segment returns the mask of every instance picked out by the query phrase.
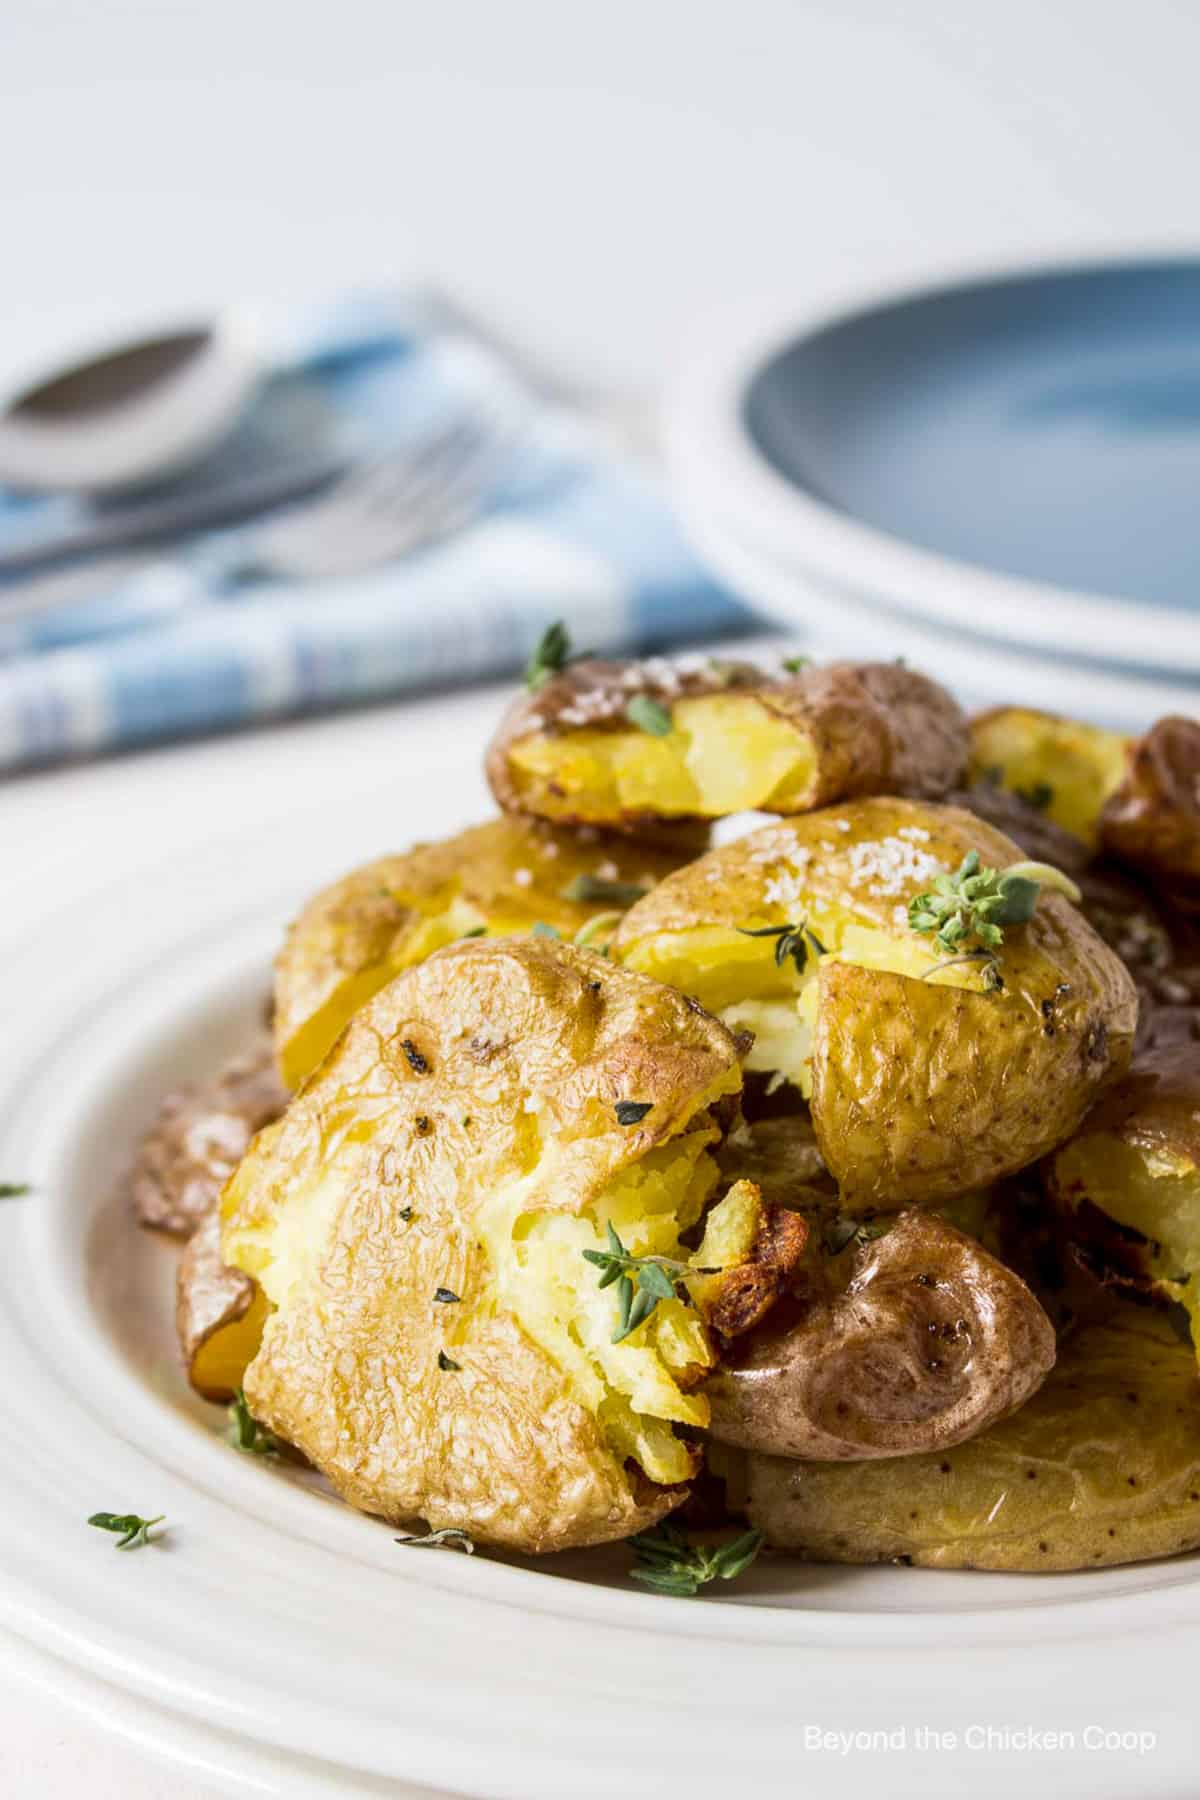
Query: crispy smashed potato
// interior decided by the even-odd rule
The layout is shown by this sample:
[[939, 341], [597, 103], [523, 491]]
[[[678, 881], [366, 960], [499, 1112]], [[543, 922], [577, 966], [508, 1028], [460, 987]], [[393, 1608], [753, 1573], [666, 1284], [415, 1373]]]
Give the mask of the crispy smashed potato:
[[[746, 1066], [792, 1082], [809, 1098], [820, 1154], [854, 1208], [935, 1203], [1013, 1173], [1069, 1137], [1101, 1089], [1124, 1072], [1131, 1054], [1138, 1009], [1132, 977], [1064, 895], [1043, 887], [1030, 922], [1006, 929], [997, 967], [1002, 986], [987, 992], [985, 961], [954, 959], [907, 925], [907, 903], [974, 848], [985, 864], [1003, 868], [1022, 860], [1016, 845], [964, 810], [892, 798], [871, 798], [770, 825], [715, 850], [668, 878], [624, 915], [611, 950], [628, 966], [680, 989], [736, 1028], [756, 1034]], [[798, 952], [779, 954], [785, 929]]]
[[598, 916], [626, 906], [703, 845], [666, 846], [550, 829], [537, 822], [503, 817], [440, 842], [419, 845], [405, 854], [384, 857], [356, 870], [314, 896], [291, 927], [275, 964], [275, 1037], [282, 1078], [294, 1089], [316, 1067], [355, 1011], [394, 976], [438, 948], [471, 933], [527, 932], [538, 921], [570, 938]]
[[[1043, 1175], [1049, 1198], [1079, 1223], [1081, 1243], [1117, 1282], [1141, 1288], [1159, 1298], [1180, 1300], [1192, 1315], [1194, 1336], [1200, 1346], [1200, 1201], [1200, 1035], [1195, 1014], [1139, 1057], [1130, 1072], [1091, 1113], [1078, 1134], [1045, 1163]], [[1121, 1229], [1114, 1234], [1098, 1231], [1091, 1209]]]
[[1162, 719], [1130, 748], [1127, 768], [1119, 785], [1108, 795], [1099, 822], [1100, 838], [1107, 849], [1167, 888], [1180, 886], [1194, 894], [1200, 891], [1200, 721], [1174, 716]]
[[920, 1566], [1038, 1572], [1134, 1562], [1200, 1547], [1200, 1404], [1193, 1355], [1161, 1318], [1143, 1308], [1125, 1305], [1107, 1321], [1083, 1325], [1061, 1345], [1057, 1366], [1037, 1393], [1018, 1410], [954, 1449], [856, 1465], [793, 1461], [750, 1454], [740, 1472], [747, 1515], [773, 1545], [821, 1562], [907, 1561]]
[[267, 1311], [266, 1299], [250, 1277], [223, 1264], [220, 1243], [220, 1217], [215, 1207], [191, 1236], [178, 1265], [176, 1285], [176, 1328], [191, 1386], [205, 1398], [215, 1402], [231, 1400], [258, 1348]]
[[206, 1083], [185, 1085], [167, 1095], [148, 1134], [142, 1141], [131, 1179], [133, 1206], [142, 1224], [180, 1236], [189, 1236], [214, 1208], [223, 1185], [240, 1161], [256, 1131], [279, 1115], [289, 1098], [276, 1073], [270, 1040], [265, 1036]]
[[984, 712], [971, 720], [968, 781], [1012, 791], [1090, 847], [1097, 843], [1102, 808], [1125, 776], [1128, 739], [1117, 733], [1054, 714], [1018, 707], [1000, 707]]
[[776, 1308], [762, 1327], [737, 1346], [704, 1388], [713, 1410], [709, 1433], [717, 1441], [778, 1456], [837, 1461], [887, 1457], [939, 1449], [961, 1442], [1029, 1399], [1055, 1363], [1055, 1337], [1049, 1319], [1023, 1282], [972, 1239], [932, 1213], [913, 1210], [901, 1213], [886, 1234], [861, 1244], [852, 1241], [848, 1257], [818, 1251], [809, 1293], [788, 1308]]
[[747, 809], [797, 814], [849, 795], [892, 792], [941, 796], [961, 778], [966, 761], [966, 721], [951, 696], [927, 678], [896, 664], [836, 664], [773, 677], [750, 665], [707, 660], [688, 667], [656, 659], [643, 663], [576, 662], [533, 693], [518, 698], [501, 725], [486, 758], [488, 778], [501, 807], [556, 821], [634, 829], [662, 819], [713, 819]]
[[[739, 1044], [726, 1028], [679, 995], [594, 954], [540, 937], [459, 942], [405, 972], [366, 1003], [281, 1120], [261, 1134], [223, 1195], [222, 1256], [260, 1284], [272, 1308], [244, 1385], [254, 1415], [305, 1453], [351, 1504], [397, 1521], [467, 1529], [477, 1540], [537, 1552], [625, 1536], [678, 1505], [699, 1454], [674, 1426], [704, 1427], [709, 1407], [695, 1388], [718, 1354], [702, 1310], [678, 1297], [660, 1299], [649, 1317], [617, 1343], [618, 1289], [601, 1285], [583, 1250], [605, 1251], [611, 1223], [628, 1253], [692, 1261], [679, 1235], [700, 1223], [719, 1179], [712, 1153], [740, 1087]], [[766, 1234], [756, 1192], [744, 1182], [707, 1214], [703, 1254], [738, 1252], [750, 1259]]]

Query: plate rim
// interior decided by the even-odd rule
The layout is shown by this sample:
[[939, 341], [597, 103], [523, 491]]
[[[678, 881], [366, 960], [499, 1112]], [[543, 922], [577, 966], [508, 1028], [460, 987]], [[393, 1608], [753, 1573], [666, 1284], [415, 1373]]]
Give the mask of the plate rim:
[[713, 517], [724, 517], [781, 564], [834, 583], [871, 607], [882, 606], [984, 643], [965, 623], [967, 617], [986, 614], [1011, 626], [998, 641], [1020, 650], [1078, 658], [1082, 645], [1104, 644], [1106, 664], [1200, 674], [1200, 630], [1195, 619], [1176, 610], [1015, 576], [918, 546], [838, 510], [781, 473], [757, 447], [747, 428], [744, 403], [752, 385], [773, 360], [800, 342], [855, 315], [967, 288], [1019, 279], [1187, 264], [1200, 269], [1200, 245], [1148, 246], [1115, 253], [1082, 249], [1036, 257], [961, 259], [883, 282], [838, 282], [801, 303], [772, 295], [708, 316], [702, 332], [692, 332], [663, 406], [667, 458], [675, 489]]

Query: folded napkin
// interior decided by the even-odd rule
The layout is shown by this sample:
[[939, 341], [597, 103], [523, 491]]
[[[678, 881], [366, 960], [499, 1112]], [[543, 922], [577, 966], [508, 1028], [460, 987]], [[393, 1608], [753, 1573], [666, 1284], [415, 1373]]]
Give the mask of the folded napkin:
[[[270, 373], [246, 423], [207, 465], [156, 493], [178, 499], [240, 476], [346, 466], [420, 443], [462, 420], [496, 435], [495, 475], [479, 505], [455, 532], [370, 573], [307, 581], [247, 577], [255, 521], [68, 572], [69, 597], [30, 608], [25, 586], [0, 580], [0, 770], [509, 672], [521, 664], [550, 620], [565, 618], [575, 643], [606, 653], [641, 651], [752, 627], [752, 617], [705, 570], [684, 541], [655, 474], [589, 421], [537, 396], [499, 354], [467, 333], [435, 301], [391, 296], [256, 323], [271, 348]], [[0, 552], [30, 548], [95, 516], [79, 501], [21, 498], [0, 490]]]

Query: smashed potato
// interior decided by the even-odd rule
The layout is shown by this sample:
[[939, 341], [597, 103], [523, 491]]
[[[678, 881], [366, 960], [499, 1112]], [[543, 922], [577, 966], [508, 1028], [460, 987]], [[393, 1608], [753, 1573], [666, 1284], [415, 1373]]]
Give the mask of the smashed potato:
[[534, 821], [500, 818], [439, 842], [420, 845], [404, 854], [380, 858], [350, 873], [316, 895], [292, 925], [276, 961], [274, 1026], [278, 1059], [285, 1082], [296, 1088], [316, 1067], [359, 1006], [397, 974], [444, 945], [470, 934], [526, 932], [538, 921], [570, 938], [598, 916], [630, 904], [698, 848], [676, 848], [551, 829]]
[[[538, 936], [454, 944], [400, 975], [364, 1006], [281, 1120], [260, 1135], [223, 1196], [222, 1256], [260, 1285], [272, 1307], [244, 1386], [253, 1415], [302, 1450], [351, 1504], [398, 1522], [467, 1529], [478, 1540], [535, 1552], [626, 1536], [678, 1505], [699, 1453], [674, 1427], [704, 1427], [709, 1408], [696, 1386], [718, 1355], [701, 1310], [679, 1297], [663, 1298], [630, 1334], [614, 1342], [618, 1289], [600, 1284], [583, 1251], [605, 1252], [610, 1224], [628, 1253], [692, 1263], [679, 1235], [700, 1223], [719, 1179], [712, 1153], [740, 1086], [739, 1044], [726, 1028], [676, 993], [588, 952]], [[760, 1201], [744, 1183], [707, 1215], [705, 1239], [750, 1255], [764, 1235]]]
[[1125, 776], [1128, 739], [1118, 733], [1058, 715], [1020, 707], [998, 707], [976, 716], [970, 723], [969, 781], [1014, 792], [1051, 821], [1092, 847], [1098, 842], [1101, 809]]
[[861, 1464], [814, 1463], [751, 1455], [733, 1469], [750, 1522], [777, 1548], [795, 1551], [814, 1561], [855, 1563], [899, 1560], [927, 1567], [1042, 1572], [1134, 1562], [1200, 1547], [1200, 1405], [1193, 1356], [1163, 1320], [1143, 1308], [1125, 1305], [1107, 1321], [1083, 1325], [1063, 1343], [1054, 1373], [1021, 1408], [954, 1449]]
[[763, 1326], [740, 1343], [704, 1388], [712, 1409], [710, 1435], [717, 1441], [780, 1456], [837, 1461], [890, 1457], [956, 1445], [1025, 1402], [1051, 1370], [1055, 1357], [1055, 1331], [1026, 1284], [969, 1237], [934, 1214], [914, 1210], [902, 1213], [882, 1236], [850, 1244], [848, 1256], [817, 1252], [809, 1292], [789, 1309], [776, 1308]]
[[1127, 766], [1120, 784], [1108, 795], [1099, 821], [1100, 838], [1107, 849], [1160, 884], [1195, 894], [1200, 891], [1200, 721], [1174, 716], [1163, 719], [1130, 747]]
[[[1182, 1029], [1139, 1056], [1131, 1071], [1091, 1113], [1080, 1131], [1047, 1162], [1042, 1173], [1049, 1196], [1063, 1209], [1067, 1219], [1079, 1214], [1085, 1248], [1092, 1247], [1114, 1277], [1165, 1299], [1179, 1299], [1189, 1310], [1198, 1347], [1200, 1318], [1200, 1037]], [[1106, 1244], [1091, 1228], [1090, 1207], [1123, 1229]]]
[[746, 809], [798, 814], [845, 796], [883, 791], [941, 796], [961, 778], [966, 760], [966, 722], [955, 702], [934, 682], [898, 664], [832, 664], [773, 677], [751, 665], [704, 660], [681, 665], [655, 658], [645, 663], [577, 662], [513, 704], [489, 750], [485, 767], [500, 806], [555, 821], [629, 828], [664, 819], [714, 819]]
[[191, 1386], [205, 1398], [217, 1402], [230, 1400], [243, 1381], [246, 1369], [257, 1352], [268, 1308], [264, 1295], [246, 1274], [226, 1266], [221, 1256], [219, 1215], [215, 1207], [191, 1236], [178, 1265], [176, 1281], [176, 1329]]
[[1029, 923], [1007, 928], [993, 968], [1001, 985], [988, 991], [988, 958], [951, 956], [908, 924], [908, 902], [975, 850], [985, 864], [1004, 869], [1022, 861], [1016, 845], [966, 811], [889, 797], [854, 801], [760, 829], [676, 872], [627, 912], [614, 935], [611, 952], [630, 967], [683, 990], [735, 1028], [755, 1033], [746, 1066], [794, 1083], [810, 1101], [818, 1147], [850, 1205], [873, 1207], [928, 1204], [989, 1184], [1051, 1150], [1071, 1134], [1100, 1090], [1128, 1067], [1136, 1023], [1138, 997], [1130, 974], [1063, 894], [1043, 887]]
[[187, 1238], [212, 1211], [225, 1181], [236, 1167], [256, 1131], [279, 1115], [289, 1098], [276, 1075], [271, 1040], [265, 1034], [207, 1082], [187, 1084], [165, 1095], [151, 1128], [141, 1143], [131, 1178], [132, 1205], [142, 1225]]

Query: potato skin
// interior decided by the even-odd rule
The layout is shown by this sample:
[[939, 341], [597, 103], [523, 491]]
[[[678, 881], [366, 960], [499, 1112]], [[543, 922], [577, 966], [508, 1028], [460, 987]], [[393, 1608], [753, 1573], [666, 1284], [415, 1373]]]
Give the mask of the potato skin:
[[789, 1318], [781, 1307], [728, 1357], [704, 1387], [712, 1407], [711, 1438], [759, 1453], [825, 1461], [863, 1460], [940, 1450], [972, 1436], [993, 1420], [1025, 1403], [1055, 1363], [1055, 1340], [1051, 1323], [1024, 1283], [973, 1240], [933, 1214], [912, 1210], [902, 1213], [886, 1234], [854, 1251], [849, 1282], [798, 1304]]
[[[677, 847], [554, 829], [540, 822], [503, 817], [397, 855], [384, 856], [347, 874], [313, 897], [289, 929], [275, 963], [275, 1043], [283, 1079], [294, 1088], [315, 1068], [354, 1011], [401, 969], [479, 922], [498, 932], [527, 931], [538, 920], [571, 937], [600, 912], [612, 909], [613, 901], [569, 901], [563, 892], [579, 876], [592, 876], [648, 888], [704, 846], [702, 839]], [[454, 908], [461, 915], [441, 940], [427, 941], [428, 922]]]
[[[277, 1303], [244, 1384], [253, 1414], [303, 1451], [350, 1504], [397, 1522], [463, 1528], [481, 1541], [535, 1553], [627, 1536], [672, 1510], [685, 1490], [652, 1487], [610, 1450], [591, 1411], [572, 1397], [558, 1365], [522, 1330], [498, 1293], [480, 1239], [479, 1210], [509, 1183], [528, 1176], [523, 1209], [577, 1214], [616, 1175], [680, 1133], [701, 1106], [741, 1085], [737, 1043], [723, 1026], [669, 990], [568, 945], [536, 937], [459, 942], [405, 972], [368, 1002], [278, 1123], [262, 1134], [223, 1197], [223, 1255], [256, 1276]], [[619, 1098], [651, 1103], [643, 1120], [622, 1126], [613, 1110]], [[286, 1251], [280, 1292], [270, 1265]], [[438, 1304], [439, 1288], [459, 1299]]]
[[[812, 1118], [821, 1154], [852, 1209], [932, 1203], [993, 1182], [1042, 1156], [1074, 1131], [1098, 1092], [1128, 1067], [1137, 1019], [1137, 992], [1128, 972], [1063, 895], [1044, 889], [1031, 922], [1007, 931], [1000, 961], [1005, 988], [989, 994], [821, 957], [812, 1061]], [[865, 926], [937, 961], [937, 954], [907, 929], [906, 906], [940, 868], [954, 871], [972, 848], [985, 864], [1003, 868], [1022, 859], [1016, 844], [962, 809], [878, 796], [771, 825], [717, 849], [670, 877], [626, 914], [613, 938], [613, 953], [636, 966], [651, 967], [640, 947], [706, 925], [733, 930], [805, 918], [834, 944], [839, 920]]]
[[1200, 896], [1200, 721], [1168, 715], [1131, 746], [1124, 780], [1106, 802], [1100, 817], [1100, 837], [1107, 849], [1156, 881], [1169, 887], [1178, 886]]
[[1104, 1321], [1083, 1325], [1061, 1345], [1057, 1367], [1038, 1392], [1018, 1410], [952, 1450], [855, 1465], [807, 1463], [750, 1455], [745, 1468], [748, 1516], [773, 1545], [821, 1562], [907, 1561], [922, 1567], [1048, 1572], [1124, 1564], [1193, 1549], [1200, 1545], [1200, 1409], [1193, 1353], [1156, 1314], [1126, 1304]]
[[[254, 1281], [239, 1270], [226, 1267], [221, 1255], [219, 1214], [215, 1205], [189, 1240], [178, 1265], [176, 1275], [176, 1329], [190, 1383], [206, 1399], [219, 1402], [232, 1399], [235, 1382], [223, 1379], [213, 1380], [206, 1371], [203, 1351], [216, 1334], [245, 1320], [255, 1304], [257, 1290]], [[247, 1345], [247, 1364], [254, 1349], [253, 1341]]]
[[209, 1081], [182, 1086], [164, 1097], [152, 1127], [142, 1141], [130, 1180], [134, 1209], [142, 1225], [187, 1238], [215, 1207], [223, 1184], [236, 1167], [256, 1131], [279, 1115], [289, 1098], [275, 1071], [271, 1042], [264, 1034]]
[[[625, 710], [633, 695], [645, 695], [669, 710], [674, 701], [708, 695], [749, 697], [811, 744], [814, 753], [813, 780], [789, 810], [809, 810], [852, 795], [890, 792], [943, 796], [963, 775], [967, 757], [967, 721], [955, 701], [934, 681], [897, 663], [839, 663], [806, 668], [793, 675], [773, 676], [751, 664], [704, 662], [693, 668], [656, 658], [643, 663], [577, 661], [536, 691], [518, 696], [502, 721], [486, 755], [485, 770], [497, 803], [507, 811], [537, 811], [537, 803], [520, 790], [508, 758], [513, 745], [534, 735], [567, 735], [585, 720], [588, 730], [630, 730]], [[680, 815], [666, 807], [647, 806], [604, 816], [581, 806], [577, 821], [633, 830]]]

